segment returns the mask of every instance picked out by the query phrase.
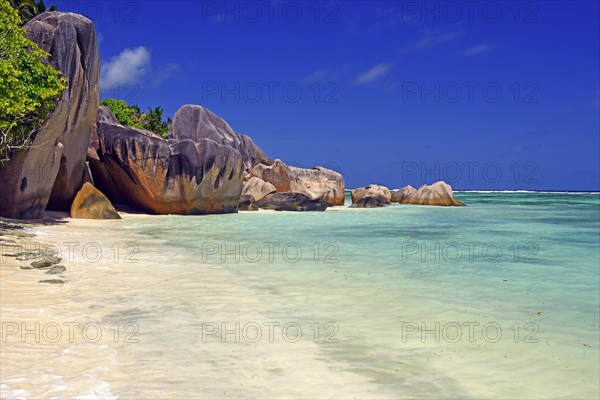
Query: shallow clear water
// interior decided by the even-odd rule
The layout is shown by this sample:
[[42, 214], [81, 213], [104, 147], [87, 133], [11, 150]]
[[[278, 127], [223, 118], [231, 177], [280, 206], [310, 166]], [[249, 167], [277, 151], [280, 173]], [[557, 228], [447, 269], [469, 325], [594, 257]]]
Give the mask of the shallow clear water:
[[[50, 347], [58, 360], [67, 349], [78, 355], [69, 361], [21, 361], [36, 345], [6, 353], [13, 364], [3, 363], [2, 391], [10, 397], [19, 389], [31, 394], [137, 397], [386, 398], [508, 398], [597, 398], [599, 385], [600, 231], [600, 194], [457, 193], [467, 207], [432, 207], [401, 205], [359, 210], [337, 207], [322, 213], [288, 213], [266, 212], [197, 217], [128, 215], [122, 222], [70, 222], [68, 226], [40, 227], [41, 238], [63, 244], [75, 230], [81, 244], [92, 240], [105, 250], [102, 259], [94, 264], [77, 253], [65, 276], [70, 282], [49, 292], [30, 294], [32, 303], [49, 294], [56, 300], [47, 306], [53, 320], [97, 321], [102, 327], [135, 325], [137, 343], [126, 343], [107, 334], [97, 344], [82, 340]], [[38, 315], [18, 302], [3, 301], [3, 321], [7, 315]], [[33, 364], [38, 375], [61, 376], [62, 392], [54, 380], [27, 387]], [[84, 370], [90, 378], [78, 378], [74, 370]], [[117, 242], [121, 246], [118, 258], [112, 250]], [[128, 262], [123, 261], [132, 249], [136, 249]], [[123, 249], [128, 242], [138, 247]]]

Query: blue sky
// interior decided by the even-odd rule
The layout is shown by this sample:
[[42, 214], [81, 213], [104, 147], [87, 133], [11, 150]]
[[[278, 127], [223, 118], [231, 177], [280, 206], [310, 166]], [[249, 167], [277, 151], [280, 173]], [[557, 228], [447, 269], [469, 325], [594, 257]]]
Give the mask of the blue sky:
[[323, 165], [342, 172], [349, 188], [376, 182], [394, 188], [445, 180], [456, 189], [600, 190], [600, 3], [596, 1], [493, 1], [489, 2], [455, 1], [259, 1], [57, 1], [59, 10], [83, 13], [95, 22], [100, 41], [102, 97], [116, 97], [144, 107], [161, 105], [170, 117], [185, 103], [201, 104], [227, 120], [236, 131], [250, 135], [268, 155], [298, 166]]

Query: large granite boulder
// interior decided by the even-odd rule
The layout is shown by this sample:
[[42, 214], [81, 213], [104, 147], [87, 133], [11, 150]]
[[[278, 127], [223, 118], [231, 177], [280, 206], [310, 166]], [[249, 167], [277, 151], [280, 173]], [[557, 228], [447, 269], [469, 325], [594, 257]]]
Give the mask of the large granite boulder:
[[379, 199], [384, 204], [389, 204], [391, 201], [391, 193], [387, 187], [371, 184], [371, 185], [353, 190], [351, 192], [352, 204], [358, 204], [361, 199], [369, 197]]
[[254, 203], [258, 208], [279, 211], [326, 211], [328, 204], [317, 199], [312, 199], [305, 195], [300, 193], [283, 192], [281, 193], [275, 193], [267, 195], [262, 199]]
[[267, 165], [260, 163], [253, 167], [250, 172], [250, 176], [259, 178], [262, 180], [271, 184], [275, 187], [277, 192], [291, 192], [291, 181], [288, 166], [280, 160], [275, 160], [272, 165]]
[[391, 193], [391, 202], [402, 203], [409, 196], [413, 193], [416, 192], [416, 189], [409, 185], [408, 185]]
[[70, 218], [91, 219], [121, 219], [121, 218], [108, 198], [91, 184], [86, 182], [76, 196], [71, 206], [70, 213]]
[[239, 201], [238, 206], [238, 211], [258, 211], [259, 209], [252, 195], [248, 195], [242, 194]]
[[41, 218], [46, 207], [67, 211], [83, 182], [85, 170], [86, 151], [91, 131], [95, 124], [98, 107], [98, 94], [99, 66], [98, 45], [93, 23], [85, 17], [76, 14], [57, 12], [48, 12], [39, 15], [25, 25], [26, 36], [52, 55], [46, 61], [64, 74], [68, 83], [68, 89], [64, 90], [54, 111], [33, 140], [32, 146], [23, 153], [11, 155], [11, 159], [5, 168], [0, 169], [0, 185], [2, 192], [0, 199], [0, 215], [8, 218], [32, 219]]
[[379, 197], [361, 197], [357, 202], [352, 204], [349, 208], [371, 208], [382, 207], [386, 205], [386, 204], [383, 198]]
[[198, 105], [184, 105], [175, 114], [172, 123], [172, 131], [173, 139], [178, 140], [182, 140], [189, 139], [196, 142], [202, 139], [210, 139], [222, 145], [227, 145], [237, 150], [241, 153], [244, 165], [246, 170], [251, 170], [256, 163], [271, 164], [272, 160], [266, 156], [263, 152], [253, 141], [250, 137], [236, 133], [229, 124], [206, 108]]
[[345, 200], [344, 187], [344, 180], [341, 174], [331, 170], [321, 167], [315, 167], [312, 169], [305, 169], [296, 167], [288, 166], [280, 160], [275, 160], [272, 165], [257, 164], [250, 172], [250, 176], [259, 178], [264, 181], [272, 184], [276, 188], [277, 192], [288, 192], [301, 193], [312, 199], [318, 199], [331, 205], [343, 205]]
[[332, 170], [322, 167], [316, 167], [309, 169], [288, 166], [288, 173], [290, 177], [291, 191], [304, 194], [313, 199], [319, 199], [331, 205], [343, 205], [345, 200], [345, 184], [342, 175]]
[[402, 203], [405, 204], [427, 205], [442, 206], [463, 206], [464, 204], [454, 198], [453, 192], [451, 186], [442, 181], [438, 181], [431, 185], [424, 185], [407, 197], [403, 199]]
[[255, 177], [251, 177], [249, 180], [244, 182], [242, 192], [242, 196], [249, 195], [253, 197], [254, 201], [259, 200], [263, 198], [267, 195], [273, 193], [277, 191], [275, 187], [270, 183], [266, 182], [259, 178]]
[[222, 145], [210, 139], [184, 140], [173, 140], [167, 141], [147, 132], [119, 125], [110, 111], [102, 106], [98, 116], [96, 133], [98, 141], [93, 141], [87, 153], [95, 184], [113, 203], [122, 204], [156, 214], [207, 214], [236, 212], [242, 189], [244, 167], [241, 154], [230, 146]]

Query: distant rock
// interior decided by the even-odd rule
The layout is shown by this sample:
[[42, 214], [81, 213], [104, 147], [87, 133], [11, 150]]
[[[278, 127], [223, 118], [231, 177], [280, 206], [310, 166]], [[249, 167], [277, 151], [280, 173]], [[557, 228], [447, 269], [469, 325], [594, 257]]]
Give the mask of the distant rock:
[[288, 192], [301, 193], [312, 199], [318, 199], [330, 205], [343, 205], [345, 200], [344, 185], [344, 180], [341, 174], [331, 170], [321, 167], [315, 167], [312, 169], [305, 169], [296, 167], [288, 166], [280, 160], [275, 160], [272, 165], [257, 164], [250, 172], [250, 176], [259, 178], [264, 181], [272, 184], [276, 189], [278, 193], [283, 192]]
[[259, 209], [255, 202], [254, 197], [251, 195], [246, 195], [242, 194], [238, 205], [238, 211], [258, 211]]
[[272, 160], [266, 156], [263, 152], [253, 141], [250, 137], [236, 133], [229, 124], [206, 108], [198, 105], [184, 105], [175, 113], [172, 124], [172, 129], [173, 139], [178, 140], [190, 139], [194, 142], [198, 142], [204, 139], [210, 139], [222, 145], [228, 145], [240, 152], [246, 170], [250, 170], [258, 163], [271, 164]]
[[88, 161], [97, 187], [115, 204], [122, 204], [141, 210], [156, 214], [207, 214], [236, 212], [242, 189], [244, 164], [240, 152], [227, 145], [222, 145], [210, 139], [165, 140], [143, 131], [119, 125], [109, 109], [101, 107], [98, 117], [96, 133], [97, 141], [93, 141], [88, 150]]
[[371, 198], [379, 199], [381, 203], [385, 204], [389, 204], [391, 201], [391, 193], [387, 187], [371, 184], [371, 185], [353, 190], [351, 192], [352, 204], [358, 204], [361, 199], [372, 197]]
[[438, 206], [464, 206], [464, 204], [454, 198], [453, 192], [451, 186], [442, 181], [438, 181], [431, 185], [423, 185], [416, 191], [401, 200], [403, 204], [429, 205]]
[[266, 209], [278, 211], [325, 211], [329, 207], [327, 203], [312, 199], [301, 193], [281, 192], [283, 193], [275, 193], [267, 195], [262, 199], [256, 202], [256, 205], [261, 209]]
[[391, 193], [391, 202], [402, 203], [403, 203], [404, 198], [405, 199], [413, 193], [416, 192], [416, 189], [409, 185], [408, 185]]
[[266, 182], [259, 178], [255, 177], [251, 177], [251, 178], [243, 183], [242, 196], [249, 195], [253, 197], [254, 201], [259, 200], [263, 198], [267, 195], [273, 193], [277, 191], [275, 187], [270, 183]]
[[108, 198], [91, 184], [86, 182], [76, 196], [71, 206], [70, 215], [71, 218], [89, 219], [121, 219], [121, 218]]
[[43, 255], [40, 260], [36, 261], [30, 263], [31, 267], [35, 269], [44, 269], [49, 268], [53, 265], [58, 264], [62, 259], [62, 258], [55, 255]]
[[382, 207], [386, 205], [385, 201], [380, 197], [363, 197], [357, 200], [357, 202], [352, 204], [349, 208], [371, 208]]
[[46, 270], [46, 274], [55, 275], [60, 274], [66, 271], [66, 269], [64, 266], [60, 265], [55, 265], [47, 271]]
[[46, 280], [40, 280], [39, 283], [52, 284], [62, 284], [67, 283], [63, 280], [57, 279], [50, 279]]
[[304, 194], [313, 199], [319, 199], [331, 205], [343, 205], [345, 200], [345, 185], [343, 177], [340, 173], [334, 171], [323, 167], [316, 167], [309, 169], [288, 166], [288, 173], [290, 180], [291, 191]]
[[64, 90], [53, 113], [48, 118], [43, 128], [37, 133], [30, 148], [22, 154], [13, 154], [6, 167], [0, 170], [0, 187], [2, 191], [0, 198], [0, 216], [21, 219], [36, 219], [41, 218], [46, 207], [59, 210], [68, 210], [75, 195], [82, 185], [85, 167], [86, 150], [96, 119], [99, 91], [98, 85], [100, 65], [98, 51], [98, 44], [93, 23], [89, 19], [77, 14], [57, 12], [48, 12], [39, 15], [27, 23], [24, 27], [27, 37], [37, 43], [39, 47], [51, 54], [47, 62], [62, 73], [68, 81], [68, 89]]
[[260, 163], [255, 166], [250, 172], [250, 176], [259, 178], [262, 180], [271, 184], [275, 187], [277, 192], [291, 192], [291, 181], [287, 165], [280, 160], [275, 160], [272, 165], [267, 165]]

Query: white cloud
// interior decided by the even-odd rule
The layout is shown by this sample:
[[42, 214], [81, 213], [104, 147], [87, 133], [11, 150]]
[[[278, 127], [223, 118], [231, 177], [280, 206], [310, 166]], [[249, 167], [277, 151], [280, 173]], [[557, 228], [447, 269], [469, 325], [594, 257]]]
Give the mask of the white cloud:
[[493, 46], [486, 44], [481, 44], [474, 46], [464, 50], [462, 53], [465, 56], [473, 56], [482, 54], [491, 50]]
[[356, 78], [356, 84], [365, 84], [371, 82], [380, 78], [386, 75], [390, 71], [392, 67], [392, 63], [381, 63], [376, 65], [364, 73], [360, 75]]
[[107, 63], [101, 65], [100, 84], [102, 89], [108, 89], [114, 86], [115, 84], [124, 85], [132, 83], [137, 83], [142, 76], [147, 72], [150, 66], [150, 61], [151, 57], [150, 52], [147, 48], [142, 46], [135, 48], [123, 50], [119, 55], [115, 56]]

